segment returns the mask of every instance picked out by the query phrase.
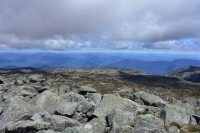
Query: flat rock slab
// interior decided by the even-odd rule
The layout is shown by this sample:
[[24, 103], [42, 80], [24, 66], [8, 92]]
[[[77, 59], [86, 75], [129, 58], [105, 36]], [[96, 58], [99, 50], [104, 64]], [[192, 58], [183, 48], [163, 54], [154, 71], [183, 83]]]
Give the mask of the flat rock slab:
[[145, 114], [147, 115], [138, 115], [135, 121], [134, 127], [136, 128], [134, 129], [139, 129], [144, 127], [150, 129], [163, 129], [164, 125], [164, 124], [163, 120], [157, 117], [150, 114]]
[[78, 106], [78, 103], [74, 102], [64, 102], [60, 103], [57, 107], [56, 112], [62, 115], [65, 115], [70, 116], [74, 114]]
[[96, 91], [96, 90], [89, 86], [81, 86], [77, 88], [77, 91], [80, 93], [87, 93], [87, 92], [91, 93], [95, 93]]
[[149, 94], [145, 92], [139, 91], [141, 92], [136, 92], [135, 95], [138, 99], [138, 96], [144, 103], [146, 105], [155, 106], [156, 107], [160, 107], [161, 106], [162, 107], [166, 105], [166, 102], [164, 100], [157, 96], [152, 94]]
[[110, 94], [105, 94], [103, 97], [102, 101], [101, 102], [97, 107], [94, 112], [94, 116], [95, 115], [99, 117], [105, 118], [107, 115], [111, 113], [113, 109], [119, 109], [123, 111], [131, 112], [136, 114], [139, 111], [143, 111], [144, 109], [138, 104], [128, 99], [123, 98], [119, 96], [115, 96]]
[[44, 121], [51, 123], [50, 128], [51, 129], [55, 130], [56, 131], [63, 131], [65, 128], [75, 126], [80, 126], [80, 123], [76, 120], [71, 119], [67, 117], [58, 115], [49, 115], [44, 117]]
[[194, 124], [196, 123], [193, 117], [192, 118], [192, 114], [193, 114], [195, 113], [191, 110], [181, 107], [178, 105], [167, 105], [161, 113], [161, 117], [165, 119], [164, 120], [165, 125], [169, 125], [170, 123], [175, 122], [179, 124], [180, 126], [190, 124]]
[[25, 120], [27, 121], [19, 121], [11, 124], [7, 127], [7, 131], [10, 132], [24, 132], [22, 131], [31, 132], [35, 132], [40, 130], [47, 129], [49, 127], [50, 123], [44, 122], [40, 122]]

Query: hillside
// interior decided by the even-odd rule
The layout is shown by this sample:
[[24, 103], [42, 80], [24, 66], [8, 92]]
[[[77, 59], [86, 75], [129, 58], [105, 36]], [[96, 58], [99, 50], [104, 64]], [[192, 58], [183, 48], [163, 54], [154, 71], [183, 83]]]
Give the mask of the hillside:
[[196, 83], [200, 83], [200, 67], [199, 67], [192, 66], [188, 67], [177, 69], [171, 72], [164, 74], [167, 76], [173, 77], [177, 77], [181, 79], [185, 79], [184, 80]]
[[177, 98], [187, 96], [199, 96], [200, 92], [199, 90], [200, 86], [200, 84], [189, 82], [182, 78], [169, 76], [150, 75], [141, 71], [131, 69], [101, 68], [73, 68], [75, 69], [67, 68], [59, 68], [49, 71], [45, 71], [37, 68], [29, 67], [22, 67], [24, 68], [1, 69], [1, 75], [10, 78], [15, 79], [15, 77], [17, 81], [18, 75], [21, 79], [21, 77], [33, 74], [41, 74], [47, 79], [52, 77], [54, 78], [58, 77], [58, 82], [60, 79], [65, 80], [72, 86], [75, 84], [88, 84], [95, 85], [97, 89], [98, 92], [103, 93], [109, 93], [109, 92], [117, 89], [124, 86], [125, 84], [127, 87], [134, 88], [139, 88], [145, 90], [143, 91], [151, 92], [155, 92], [159, 90], [159, 95], [172, 95]]
[[108, 64], [107, 66], [117, 67], [124, 68], [130, 68], [144, 71], [145, 72], [153, 74], [161, 74], [174, 70], [178, 68], [180, 68], [193, 65], [196, 66], [200, 66], [200, 61], [197, 60], [181, 59], [170, 61], [148, 61], [134, 60], [127, 59], [114, 63]]
[[108, 68], [104, 69], [94, 68], [75, 69], [63, 68], [59, 68], [49, 71], [45, 71], [34, 68], [26, 67], [28, 68], [21, 68], [3, 69], [0, 78], [0, 133], [88, 133], [139, 133], [143, 132], [152, 133], [156, 132], [161, 133], [165, 133], [170, 131], [185, 132], [200, 132], [200, 114], [199, 110], [200, 104], [200, 84], [187, 81], [176, 77], [149, 75], [141, 71], [129, 69], [120, 69]]

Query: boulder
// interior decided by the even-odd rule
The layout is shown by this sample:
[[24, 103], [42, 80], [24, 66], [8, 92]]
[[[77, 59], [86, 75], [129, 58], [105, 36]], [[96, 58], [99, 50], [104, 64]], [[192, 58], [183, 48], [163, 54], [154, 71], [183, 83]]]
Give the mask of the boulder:
[[164, 100], [171, 104], [175, 103], [175, 102], [178, 100], [173, 97], [168, 95], [166, 95], [163, 97], [163, 101]]
[[106, 125], [106, 121], [104, 119], [98, 118], [94, 118], [84, 126], [85, 129], [90, 130], [95, 133], [104, 133]]
[[131, 123], [132, 122], [133, 122], [136, 115], [134, 113], [128, 112], [124, 112], [118, 109], [114, 109], [111, 113], [111, 115], [110, 113], [107, 117], [108, 124], [110, 128], [111, 126], [111, 129], [116, 129], [114, 128], [122, 127], [126, 125], [130, 125]]
[[81, 126], [75, 126], [71, 127], [67, 127], [64, 131], [63, 129], [62, 133], [93, 133], [92, 130], [88, 129], [86, 128], [88, 127], [85, 128]]
[[181, 101], [184, 103], [187, 103], [191, 106], [195, 108], [197, 107], [197, 99], [190, 97], [189, 98], [185, 98]]
[[80, 120], [81, 125], [82, 124], [86, 124], [88, 122], [88, 118], [86, 116]]
[[135, 133], [135, 129], [132, 127], [128, 125], [126, 125], [124, 126], [115, 128], [115, 129], [110, 130], [110, 132], [108, 133]]
[[87, 93], [87, 95], [85, 97], [89, 98], [90, 101], [93, 101], [97, 106], [101, 101], [102, 95], [97, 93]]
[[133, 89], [126, 86], [124, 86], [120, 88], [117, 89], [119, 90], [118, 93], [121, 97], [130, 99], [131, 98], [133, 93]]
[[78, 106], [77, 111], [80, 112], [87, 114], [86, 113], [88, 112], [93, 113], [94, 109], [94, 106], [91, 101], [90, 103], [84, 96], [73, 92], [69, 92], [69, 93], [64, 94], [60, 96], [62, 100], [62, 101], [69, 102], [77, 102], [78, 104]]
[[50, 123], [45, 122], [41, 122], [35, 121], [26, 120], [24, 121], [19, 121], [11, 124], [7, 126], [7, 132], [14, 132], [12, 133], [16, 132], [23, 133], [31, 132], [35, 132], [41, 130], [48, 129], [48, 128], [50, 124]]
[[15, 85], [19, 86], [17, 85], [22, 85], [26, 82], [24, 80], [20, 79], [16, 79], [15, 84]]
[[68, 127], [76, 126], [80, 126], [80, 123], [76, 120], [71, 119], [67, 117], [58, 115], [48, 115], [43, 117], [44, 121], [51, 123], [50, 128], [51, 129], [55, 130], [56, 131], [61, 131]]
[[144, 127], [148, 129], [162, 129], [164, 128], [164, 124], [163, 120], [150, 114], [145, 114], [147, 115], [138, 115], [135, 120], [134, 124], [134, 128], [137, 129], [143, 128]]
[[55, 94], [50, 91], [44, 91], [44, 92], [40, 94], [37, 96], [36, 105], [37, 107], [46, 111], [50, 113], [50, 114], [54, 114], [54, 111], [55, 113], [57, 107], [61, 100], [59, 96]]
[[29, 81], [34, 83], [37, 82], [41, 82], [45, 80], [42, 75], [38, 74], [33, 74], [28, 78], [29, 80]]
[[140, 106], [140, 105], [128, 99], [123, 98], [119, 96], [115, 96], [110, 94], [105, 94], [103, 97], [102, 101], [101, 102], [97, 107], [94, 112], [94, 116], [95, 115], [99, 117], [104, 118], [109, 114], [111, 113], [113, 109], [119, 109], [123, 111], [135, 113], [133, 114], [137, 114], [137, 112], [145, 110]]
[[69, 116], [73, 115], [75, 113], [78, 106], [78, 103], [74, 102], [62, 102], [60, 103], [59, 103], [56, 109], [56, 112], [59, 114]]
[[187, 109], [188, 110], [194, 110], [195, 108], [188, 103], [181, 102], [183, 101], [181, 100], [177, 100], [176, 103], [170, 105], [176, 105]]
[[23, 86], [18, 86], [20, 87], [17, 87], [14, 93], [15, 97], [16, 96], [30, 97], [31, 98], [36, 96], [38, 94], [37, 90], [33, 89], [35, 88]]
[[133, 100], [140, 99], [141, 95], [146, 92], [142, 91], [138, 91], [134, 93], [132, 99]]
[[43, 121], [43, 119], [38, 113], [34, 113], [30, 119], [34, 121], [41, 122]]
[[62, 132], [57, 132], [53, 130], [42, 130], [35, 133], [60, 133]]
[[160, 116], [161, 114], [161, 116], [164, 120], [165, 125], [168, 125], [173, 122], [177, 123], [182, 126], [182, 125], [194, 123], [194, 124], [196, 123], [193, 117], [192, 118], [192, 114], [194, 114], [194, 111], [189, 109], [188, 107], [187, 109], [179, 106], [179, 105], [172, 104], [170, 105], [171, 104], [168, 105], [162, 110]]
[[89, 102], [85, 100], [79, 103], [79, 111], [81, 111], [81, 112], [86, 114], [87, 112], [89, 114], [90, 112], [90, 114], [94, 112], [94, 104], [91, 102]]
[[31, 118], [31, 117], [34, 113], [36, 110], [36, 108], [32, 105], [26, 102], [25, 103], [21, 97], [14, 97], [12, 98], [11, 98], [5, 101], [6, 105], [4, 108], [4, 109], [3, 113], [0, 116], [0, 131], [1, 131], [5, 130], [6, 126], [7, 126], [12, 123], [22, 119], [27, 119]]
[[134, 102], [138, 103], [140, 105], [144, 105], [144, 102], [140, 99], [135, 99]]
[[147, 114], [151, 114], [157, 117], [161, 116], [160, 115], [160, 113], [162, 109], [157, 107], [150, 106], [142, 105], [142, 107], [146, 110], [143, 112], [141, 112], [137, 113], [142, 115], [143, 113], [143, 115]]
[[43, 118], [44, 116], [51, 115], [51, 114], [44, 110], [40, 110], [36, 113]]
[[80, 103], [81, 101], [85, 101], [86, 100], [84, 96], [74, 92], [70, 92], [60, 95], [60, 99], [61, 97], [62, 101], [71, 102], [75, 102]]
[[59, 84], [59, 85], [55, 87], [51, 87], [50, 89], [52, 92], [57, 94], [60, 95], [67, 93], [70, 91], [70, 86], [67, 84]]
[[35, 89], [38, 93], [41, 93], [49, 89], [49, 87], [47, 86], [43, 86], [39, 83], [38, 85], [36, 84], [31, 85], [31, 87]]
[[76, 89], [78, 93], [82, 94], [86, 94], [87, 92], [92, 93], [96, 93], [96, 90], [89, 86], [84, 85], [82, 86], [77, 86]]
[[135, 129], [133, 133], [168, 133], [163, 129], [150, 129], [143, 127], [144, 128], [136, 129]]
[[167, 129], [167, 133], [180, 133], [180, 130], [176, 127], [174, 126], [172, 126]]
[[73, 116], [70, 118], [80, 121], [82, 118], [82, 113], [80, 112], [75, 112]]
[[151, 114], [146, 114], [144, 115], [138, 115], [135, 119], [134, 123], [133, 124], [134, 130], [135, 128], [134, 133], [166, 133], [166, 131], [164, 129], [164, 124], [163, 120]]
[[143, 92], [142, 94], [141, 92], [140, 99], [143, 100], [144, 104], [147, 105], [158, 107], [163, 107], [167, 104], [164, 100], [157, 96], [152, 94], [150, 94]]

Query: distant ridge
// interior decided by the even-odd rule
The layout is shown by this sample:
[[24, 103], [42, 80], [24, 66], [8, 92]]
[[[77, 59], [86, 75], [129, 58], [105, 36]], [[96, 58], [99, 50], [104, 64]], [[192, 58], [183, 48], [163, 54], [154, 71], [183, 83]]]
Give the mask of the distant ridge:
[[173, 77], [177, 77], [185, 80], [188, 81], [196, 83], [200, 83], [200, 67], [192, 66], [187, 67], [178, 69], [177, 69], [165, 74], [165, 76]]
[[0, 68], [0, 72], [1, 74], [5, 74], [10, 73], [8, 74], [21, 73], [27, 73], [31, 74], [38, 73], [48, 73], [45, 71], [37, 68], [31, 67], [23, 67], [11, 68], [7, 68], [3, 67], [5, 68]]
[[[101, 53], [103, 54], [97, 53], [68, 53], [64, 54], [48, 53], [12, 53], [0, 53], [0, 67], [3, 68], [9, 69], [10, 68], [25, 67], [29, 66], [35, 68], [48, 71], [57, 68], [93, 68], [122, 68], [133, 69], [143, 71], [146, 73], [161, 75], [163, 74], [179, 68], [190, 66], [200, 66], [200, 62], [199, 58], [194, 58], [190, 57], [190, 59], [185, 59], [180, 55], [180, 58], [183, 58], [183, 59], [179, 59], [172, 60], [174, 55], [168, 55], [144, 54], [139, 55], [137, 54], [117, 54]], [[178, 58], [178, 55], [176, 55], [175, 54], [176, 58]], [[155, 62], [151, 60], [156, 59]], [[162, 56], [160, 57], [158, 59], [158, 56]], [[169, 56], [170, 57], [165, 57], [165, 56]]]
[[123, 59], [125, 60], [121, 60], [121, 61], [109, 64], [106, 66], [115, 67], [126, 68], [130, 68], [145, 71], [143, 72], [154, 74], [163, 74], [167, 72], [169, 72], [176, 69], [184, 67], [193, 65], [194, 66], [200, 66], [200, 62], [199, 60], [183, 59], [179, 59], [171, 61], [143, 61], [139, 60]]

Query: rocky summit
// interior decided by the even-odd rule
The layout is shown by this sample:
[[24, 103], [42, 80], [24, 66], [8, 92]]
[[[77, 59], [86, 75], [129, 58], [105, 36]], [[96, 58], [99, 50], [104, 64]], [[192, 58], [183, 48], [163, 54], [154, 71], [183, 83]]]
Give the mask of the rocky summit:
[[200, 84], [195, 82], [189, 81], [182, 78], [165, 75], [155, 76], [157, 75], [149, 75], [143, 72], [126, 69], [98, 69], [94, 68], [80, 69], [71, 69], [61, 68], [46, 72], [27, 68], [23, 68], [23, 72], [19, 67], [18, 70], [1, 73], [0, 78], [0, 133], [187, 133], [191, 132], [200, 133]]

